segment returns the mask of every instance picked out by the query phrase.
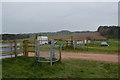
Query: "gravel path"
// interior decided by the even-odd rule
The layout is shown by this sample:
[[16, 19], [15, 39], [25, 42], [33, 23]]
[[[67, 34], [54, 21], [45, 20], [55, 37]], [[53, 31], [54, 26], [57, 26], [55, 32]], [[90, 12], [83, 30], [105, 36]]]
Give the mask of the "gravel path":
[[73, 52], [75, 53], [71, 52], [63, 52], [62, 54], [62, 58], [74, 58], [81, 59], [94, 60], [100, 61], [113, 62], [118, 62], [118, 55], [108, 54], [102, 54], [88, 53], [80, 53], [82, 52], [77, 53]]
[[[118, 55], [114, 54], [102, 54], [94, 53], [90, 53], [76, 52], [62, 52], [61, 56], [63, 57], [61, 58], [66, 58], [64, 59], [69, 58], [81, 59], [94, 60], [99, 61], [112, 62], [117, 63], [118, 61]], [[30, 51], [29, 56], [34, 56], [35, 54], [31, 52]], [[42, 55], [45, 56], [45, 55], [46, 54]]]

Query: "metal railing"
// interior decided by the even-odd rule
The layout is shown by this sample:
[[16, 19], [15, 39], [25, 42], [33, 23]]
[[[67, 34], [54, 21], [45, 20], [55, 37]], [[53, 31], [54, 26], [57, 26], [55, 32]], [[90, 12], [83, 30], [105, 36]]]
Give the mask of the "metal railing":
[[[54, 40], [51, 40], [51, 44], [40, 45], [42, 44], [39, 43], [43, 41], [43, 42], [46, 40], [36, 40], [36, 42], [35, 51], [36, 49], [35, 53], [36, 51], [37, 62], [49, 62], [51, 65], [52, 67], [53, 62], [57, 62], [61, 60], [61, 53], [59, 45], [54, 45]], [[48, 55], [43, 55], [43, 54], [47, 54]], [[57, 51], [59, 52], [56, 52]], [[47, 58], [47, 59], [46, 60], [46, 58]]]

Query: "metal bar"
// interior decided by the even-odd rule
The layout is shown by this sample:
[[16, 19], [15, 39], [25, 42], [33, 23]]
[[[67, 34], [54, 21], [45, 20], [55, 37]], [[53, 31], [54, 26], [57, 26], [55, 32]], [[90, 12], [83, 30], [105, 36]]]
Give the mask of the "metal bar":
[[39, 52], [40, 48], [39, 47], [40, 45], [38, 40], [36, 40], [36, 45], [35, 49], [36, 55], [38, 58], [40, 55], [40, 50]]
[[52, 67], [52, 63], [53, 61], [52, 58], [53, 60], [54, 50], [53, 52], [54, 45], [54, 41], [52, 39], [50, 49], [50, 63]]
[[39, 56], [42, 58], [49, 58], [51, 57], [43, 56]]
[[40, 53], [40, 41], [38, 41], [38, 50], [39, 58], [41, 56]]
[[[38, 60], [38, 62], [51, 62], [51, 61], [46, 61]], [[53, 62], [51, 63], [56, 62], [60, 60], [54, 60], [56, 61], [52, 61]]]
[[35, 42], [35, 50], [36, 58], [38, 56], [37, 53], [37, 39]]
[[[51, 66], [53, 65], [53, 62], [56, 62], [61, 60], [61, 53], [59, 49], [58, 55], [57, 56], [55, 55], [55, 51], [54, 51], [57, 47], [60, 47], [56, 45], [54, 45], [54, 41], [52, 40], [50, 45], [41, 45], [40, 41], [45, 41], [45, 40], [37, 40], [35, 41], [35, 54], [36, 54], [37, 62], [49, 62]], [[41, 52], [41, 49], [42, 47], [50, 47], [50, 56], [47, 56], [47, 57], [46, 56], [41, 56], [42, 52]], [[49, 60], [42, 60], [42, 58], [48, 58]], [[53, 60], [53, 57], [55, 56], [55, 60]], [[30, 45], [31, 47], [32, 45]], [[47, 40], [46, 41], [47, 41]], [[56, 48], [55, 47], [56, 47]]]
[[78, 41], [74, 40], [74, 50], [77, 46], [77, 42]]

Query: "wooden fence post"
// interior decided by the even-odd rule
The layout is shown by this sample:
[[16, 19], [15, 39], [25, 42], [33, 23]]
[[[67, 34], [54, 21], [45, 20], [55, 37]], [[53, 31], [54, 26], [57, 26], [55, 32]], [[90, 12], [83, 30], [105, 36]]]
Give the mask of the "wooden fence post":
[[73, 49], [73, 40], [69, 41], [71, 42], [71, 46]]
[[28, 40], [24, 40], [23, 43], [24, 43], [23, 47], [24, 51], [23, 49], [24, 56], [28, 56]]
[[14, 49], [15, 57], [17, 57], [17, 43], [15, 39], [14, 41]]
[[66, 48], [68, 48], [68, 40], [66, 40]]
[[60, 53], [60, 57], [58, 62], [61, 62], [61, 50], [60, 45], [58, 48]]

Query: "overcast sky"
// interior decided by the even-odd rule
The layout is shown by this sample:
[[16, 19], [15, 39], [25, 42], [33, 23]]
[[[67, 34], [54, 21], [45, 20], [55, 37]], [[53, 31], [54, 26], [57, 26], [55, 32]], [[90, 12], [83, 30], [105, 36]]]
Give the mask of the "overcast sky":
[[2, 32], [5, 33], [20, 33], [45, 32], [53, 32], [63, 30], [78, 31], [80, 31], [84, 30], [84, 31], [88, 30], [92, 31], [96, 31], [99, 25], [118, 25], [118, 3], [116, 2], [101, 2], [103, 3], [97, 2], [55, 2], [16, 2], [7, 2], [2, 3]]

